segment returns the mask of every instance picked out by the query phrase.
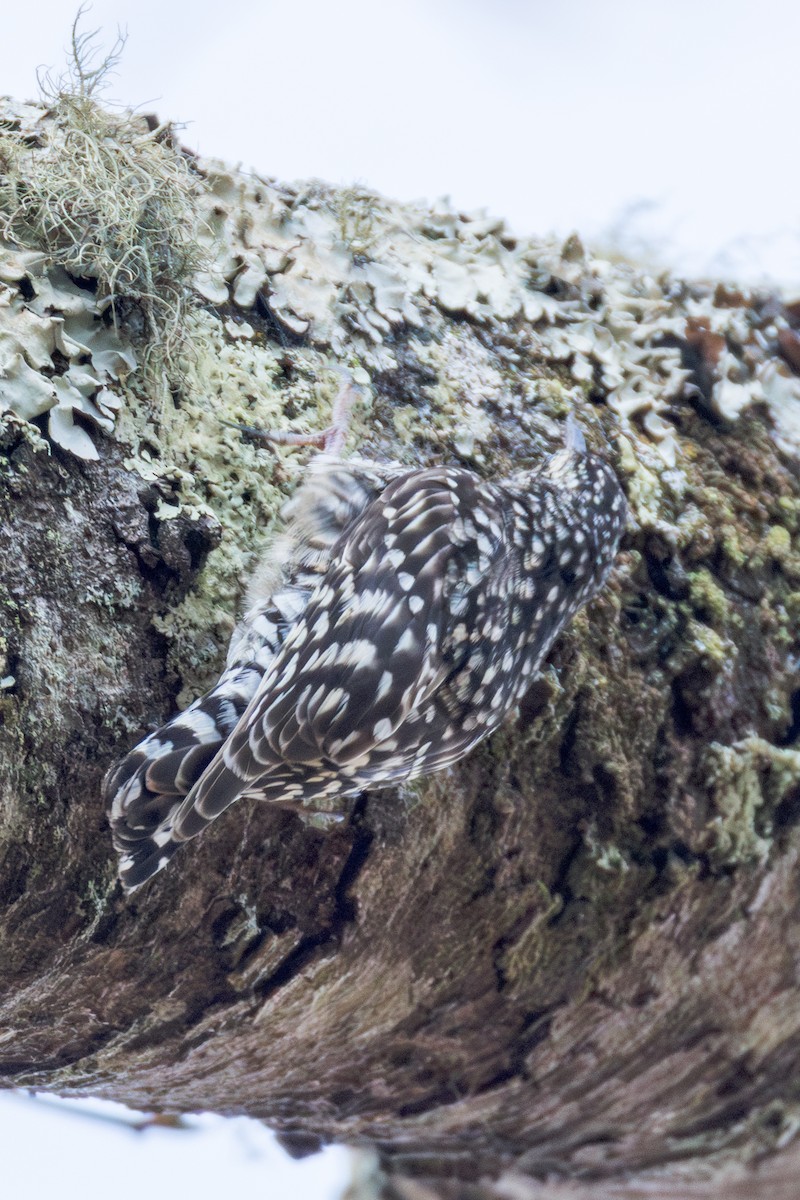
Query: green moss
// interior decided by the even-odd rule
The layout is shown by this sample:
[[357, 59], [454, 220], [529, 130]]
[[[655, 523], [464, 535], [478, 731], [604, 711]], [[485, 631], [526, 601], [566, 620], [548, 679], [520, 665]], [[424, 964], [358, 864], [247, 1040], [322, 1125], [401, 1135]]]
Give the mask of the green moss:
[[718, 629], [726, 627], [729, 617], [728, 603], [724, 593], [716, 582], [708, 569], [704, 568], [689, 574], [688, 578], [690, 599], [695, 612], [705, 622]]
[[792, 535], [800, 531], [800, 497], [790, 496], [781, 496], [778, 500], [778, 507], [780, 511], [782, 520], [781, 522]]
[[758, 766], [751, 755], [735, 748], [714, 743], [709, 748], [705, 757], [705, 779], [718, 814], [712, 818], [708, 828], [710, 854], [716, 865], [731, 865], [738, 862], [765, 861], [770, 847], [769, 840], [757, 831], [756, 821], [765, 802]]
[[785, 608], [788, 620], [791, 622], [796, 634], [797, 627], [800, 622], [800, 591], [794, 591], [787, 594], [784, 599]]
[[722, 669], [730, 662], [735, 653], [730, 640], [722, 636], [703, 622], [690, 619], [687, 624], [684, 639], [672, 661], [677, 665], [700, 660], [707, 667]]
[[735, 524], [725, 523], [720, 527], [718, 537], [720, 549], [731, 564], [737, 567], [741, 567], [746, 563], [748, 556], [742, 547], [739, 532]]
[[788, 529], [779, 525], [774, 525], [768, 528], [763, 544], [763, 552], [766, 559], [781, 563], [786, 562], [791, 554], [791, 539]]

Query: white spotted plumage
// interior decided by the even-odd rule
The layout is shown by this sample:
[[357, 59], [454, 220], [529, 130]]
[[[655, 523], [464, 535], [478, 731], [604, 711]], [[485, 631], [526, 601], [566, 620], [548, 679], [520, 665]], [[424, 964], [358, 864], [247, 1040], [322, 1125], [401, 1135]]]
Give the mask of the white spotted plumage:
[[160, 869], [180, 844], [193, 837], [240, 797], [256, 797], [285, 807], [315, 809], [368, 788], [410, 779], [453, 764], [499, 724], [527, 690], [553, 641], [579, 607], [601, 588], [615, 557], [627, 510], [616, 476], [605, 462], [586, 451], [579, 433], [572, 431], [569, 445], [540, 467], [491, 484], [460, 468], [407, 469], [320, 456], [288, 512], [287, 532], [274, 551], [278, 566], [258, 575], [259, 596], [233, 636], [225, 671], [214, 689], [132, 750], [106, 777], [105, 792], [124, 885], [132, 890]]

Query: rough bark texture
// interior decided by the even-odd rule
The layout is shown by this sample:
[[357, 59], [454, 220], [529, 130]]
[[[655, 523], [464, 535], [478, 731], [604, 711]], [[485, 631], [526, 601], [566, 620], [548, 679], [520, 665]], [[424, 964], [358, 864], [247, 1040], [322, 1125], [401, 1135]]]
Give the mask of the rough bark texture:
[[[582, 1200], [589, 1197], [796, 1197], [800, 1106], [800, 698], [798, 666], [800, 480], [797, 461], [763, 404], [726, 421], [713, 401], [722, 353], [736, 353], [744, 376], [758, 369], [732, 333], [714, 334], [690, 306], [653, 340], [684, 362], [683, 388], [660, 413], [678, 457], [657, 457], [635, 411], [614, 410], [600, 350], [589, 374], [541, 353], [524, 311], [497, 316], [431, 293], [423, 329], [395, 306], [370, 375], [376, 399], [361, 428], [368, 450], [396, 453], [410, 462], [466, 459], [488, 474], [534, 453], [558, 428], [524, 416], [539, 403], [553, 416], [568, 393], [595, 439], [605, 431], [632, 500], [632, 524], [609, 588], [565, 633], [517, 717], [456, 768], [416, 787], [361, 796], [342, 829], [326, 834], [269, 808], [240, 803], [130, 901], [122, 897], [99, 795], [103, 772], [149, 723], [170, 716], [180, 690], [209, 683], [222, 652], [219, 634], [190, 653], [180, 616], [221, 577], [231, 508], [192, 508], [167, 468], [170, 424], [186, 419], [185, 397], [122, 428], [128, 444], [103, 439], [96, 462], [38, 445], [29, 425], [6, 419], [0, 444], [0, 606], [6, 682], [0, 708], [0, 1084], [111, 1098], [148, 1110], [244, 1113], [263, 1118], [300, 1154], [331, 1138], [378, 1149], [382, 1167], [358, 1194], [406, 1200]], [[303, 338], [275, 298], [289, 286], [278, 268], [274, 281], [240, 298], [257, 343], [280, 364], [277, 405], [307, 418], [285, 381], [320, 366], [313, 343], [280, 348], [275, 330]], [[761, 356], [791, 382], [796, 314], [774, 302], [699, 290], [692, 301], [767, 328]], [[572, 305], [569, 321], [595, 319], [600, 278], [575, 243], [552, 255], [543, 297]], [[269, 512], [299, 470], [242, 450], [235, 482]], [[462, 445], [472, 386], [459, 373], [470, 354], [478, 380], [494, 370], [502, 386], [481, 398], [480, 454]], [[219, 298], [202, 320], [241, 321]], [[238, 367], [220, 351], [214, 368], [224, 376]], [[138, 458], [148, 428], [150, 479]], [[230, 268], [238, 282], [253, 265]]]

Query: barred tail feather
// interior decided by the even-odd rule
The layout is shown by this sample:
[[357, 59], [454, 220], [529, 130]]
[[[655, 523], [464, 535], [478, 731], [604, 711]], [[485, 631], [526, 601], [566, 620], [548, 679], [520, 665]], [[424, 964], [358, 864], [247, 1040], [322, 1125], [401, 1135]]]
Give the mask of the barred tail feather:
[[224, 751], [219, 753], [182, 803], [174, 816], [174, 837], [181, 842], [194, 838], [224, 811], [243, 795], [246, 785], [243, 780], [228, 768], [224, 760]]
[[[151, 807], [154, 818], [160, 822], [152, 829], [134, 828], [127, 822], [117, 825], [112, 821], [115, 845], [120, 854], [119, 874], [126, 892], [133, 891], [164, 867], [182, 843], [196, 837], [223, 811], [238, 799], [242, 792], [242, 781], [225, 767], [220, 753], [207, 769], [201, 768], [191, 792], [185, 797], [162, 793]], [[205, 790], [206, 786], [213, 789], [213, 812], [206, 814], [193, 800], [199, 786]], [[202, 759], [205, 764], [214, 757], [215, 745], [207, 744], [195, 749], [203, 751]]]
[[173, 837], [174, 822], [184, 800], [201, 777], [240, 718], [262, 678], [263, 670], [260, 664], [251, 663], [226, 672], [212, 691], [200, 698], [156, 732], [147, 736], [119, 763], [110, 770], [104, 783], [104, 796], [115, 847], [120, 855], [120, 876], [127, 891], [139, 886], [164, 866], [183, 839]]
[[114, 829], [114, 842], [119, 854], [119, 876], [126, 894], [132, 892], [164, 867], [181, 844], [171, 839], [171, 819], [178, 806], [174, 806], [162, 827], [154, 831], [152, 835], [141, 835], [139, 840], [133, 841], [126, 847], [128, 829], [121, 831]]

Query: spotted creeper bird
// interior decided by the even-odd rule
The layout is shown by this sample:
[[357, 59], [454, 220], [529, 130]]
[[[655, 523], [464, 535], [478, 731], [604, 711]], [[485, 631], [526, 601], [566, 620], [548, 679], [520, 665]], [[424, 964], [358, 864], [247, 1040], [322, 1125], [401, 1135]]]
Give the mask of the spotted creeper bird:
[[[137, 745], [105, 778], [105, 795], [124, 887], [131, 892], [166, 865], [175, 851], [243, 796], [289, 808], [330, 812], [334, 800], [413, 778], [453, 765], [498, 726], [528, 690], [554, 640], [580, 607], [601, 588], [613, 564], [627, 514], [623, 492], [610, 466], [588, 451], [577, 425], [570, 419], [565, 448], [539, 466], [491, 483], [460, 467], [415, 469], [338, 458], [344, 431], [341, 419], [325, 434], [325, 450], [312, 463], [307, 481], [286, 509], [287, 531], [273, 553], [273, 569], [259, 572], [251, 607], [233, 635], [224, 672], [213, 689]], [[337, 404], [340, 417], [350, 398], [344, 387]]]

